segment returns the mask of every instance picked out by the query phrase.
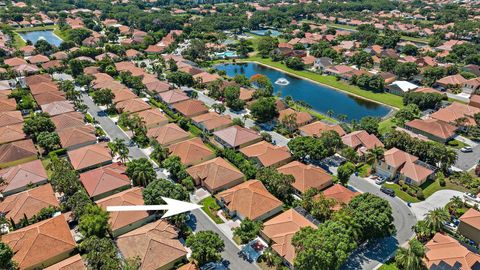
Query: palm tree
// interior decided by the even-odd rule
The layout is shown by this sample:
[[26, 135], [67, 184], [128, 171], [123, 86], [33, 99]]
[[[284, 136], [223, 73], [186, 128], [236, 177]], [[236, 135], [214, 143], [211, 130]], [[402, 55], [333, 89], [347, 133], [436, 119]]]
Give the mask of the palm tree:
[[150, 153], [150, 157], [159, 163], [160, 163], [164, 160], [169, 156], [169, 152], [167, 148], [162, 147], [156, 140], [153, 140], [153, 150], [151, 154]]
[[436, 208], [432, 210], [425, 214], [425, 226], [434, 233], [443, 231], [443, 227], [445, 222], [449, 221], [450, 217], [449, 213], [444, 209], [442, 208]]
[[330, 109], [327, 111], [327, 115], [331, 118], [334, 114], [334, 111]]
[[383, 148], [379, 147], [375, 147], [373, 148], [368, 150], [367, 152], [366, 159], [366, 163], [371, 165], [372, 167], [372, 171], [376, 170], [375, 169], [375, 166], [378, 162], [380, 160], [383, 158], [384, 150]]
[[395, 256], [395, 261], [397, 265], [400, 269], [409, 270], [419, 270], [424, 269], [424, 265], [422, 259], [425, 254], [425, 251], [423, 246], [418, 240], [414, 239], [409, 242], [409, 247], [408, 249], [400, 247]]
[[121, 144], [121, 145], [118, 149], [118, 154], [120, 159], [122, 163], [124, 163], [128, 160], [129, 154], [129, 149], [125, 144]]
[[110, 142], [109, 141], [108, 146], [110, 149], [112, 156], [114, 156], [118, 154], [121, 161], [124, 162], [128, 159], [129, 151], [128, 147], [125, 144], [123, 139], [118, 139], [118, 138], [113, 141], [114, 142]]

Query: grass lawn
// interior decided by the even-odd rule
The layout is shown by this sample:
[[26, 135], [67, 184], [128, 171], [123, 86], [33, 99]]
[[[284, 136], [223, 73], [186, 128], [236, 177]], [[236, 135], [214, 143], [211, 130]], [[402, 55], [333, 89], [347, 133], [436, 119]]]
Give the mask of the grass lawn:
[[390, 262], [392, 263], [387, 263], [383, 264], [380, 268], [377, 269], [379, 270], [398, 270], [398, 268], [394, 262]]
[[190, 123], [188, 126], [189, 128], [189, 132], [195, 137], [197, 137], [201, 135], [202, 133], [202, 131], [196, 126]]
[[47, 176], [50, 180], [50, 177], [52, 173], [52, 171], [48, 169], [47, 169], [49, 165], [51, 162], [50, 158], [45, 158], [41, 160], [42, 164], [45, 169], [47, 173]]
[[428, 197], [437, 191], [445, 189], [455, 190], [463, 192], [469, 191], [465, 188], [457, 185], [453, 183], [448, 179], [445, 180], [446, 184], [444, 187], [440, 186], [439, 181], [428, 181], [424, 183], [421, 187], [426, 198]]
[[335, 119], [327, 116], [316, 111], [312, 109], [304, 107], [298, 104], [295, 104], [291, 107], [294, 109], [298, 111], [304, 111], [314, 116], [320, 120], [326, 120], [333, 123], [337, 123], [339, 121]]
[[420, 202], [420, 200], [408, 194], [407, 192], [403, 191], [399, 185], [391, 183], [385, 183], [383, 186], [394, 190], [395, 191], [395, 195], [401, 199], [406, 202], [412, 202], [410, 203]]
[[219, 210], [220, 210], [220, 206], [217, 203], [214, 197], [209, 197], [201, 201], [201, 205], [203, 205], [202, 209], [209, 217], [213, 219], [215, 223], [220, 224], [224, 222], [214, 213]]
[[468, 145], [466, 145], [466, 144], [458, 140], [455, 139], [450, 141], [446, 144], [449, 146], [456, 149], [460, 149]]
[[252, 61], [256, 62], [275, 68], [279, 69], [285, 72], [317, 82], [361, 97], [397, 108], [403, 108], [403, 101], [402, 97], [389, 93], [375, 93], [371, 91], [365, 90], [358, 87], [338, 80], [333, 76], [327, 76], [312, 72], [304, 70], [301, 71], [290, 69], [280, 62], [275, 62], [270, 59], [253, 56], [244, 60], [248, 61]]
[[25, 40], [17, 33], [15, 32], [13, 32], [13, 46], [16, 48], [21, 48], [25, 46], [26, 44]]
[[359, 167], [358, 168], [359, 176], [362, 177], [367, 177], [371, 171], [371, 166], [368, 164], [364, 164]]
[[49, 30], [53, 30], [57, 28], [57, 26], [55, 25], [47, 25], [45, 26], [28, 27], [22, 28], [15, 28], [14, 31], [17, 32], [23, 32], [38, 31]]
[[393, 123], [393, 118], [388, 118], [379, 123], [379, 130], [380, 134], [384, 134], [389, 132], [393, 130], [396, 126], [394, 122]]

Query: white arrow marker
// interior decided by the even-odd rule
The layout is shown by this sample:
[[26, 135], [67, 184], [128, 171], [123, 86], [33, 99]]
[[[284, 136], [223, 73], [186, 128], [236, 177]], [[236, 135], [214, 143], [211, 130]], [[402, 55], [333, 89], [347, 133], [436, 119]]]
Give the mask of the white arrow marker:
[[164, 218], [176, 215], [181, 213], [190, 211], [201, 208], [203, 206], [195, 204], [163, 197], [160, 197], [168, 204], [164, 205], [143, 205], [121, 206], [107, 206], [107, 212], [128, 211], [150, 211], [167, 210], [167, 212], [161, 217]]

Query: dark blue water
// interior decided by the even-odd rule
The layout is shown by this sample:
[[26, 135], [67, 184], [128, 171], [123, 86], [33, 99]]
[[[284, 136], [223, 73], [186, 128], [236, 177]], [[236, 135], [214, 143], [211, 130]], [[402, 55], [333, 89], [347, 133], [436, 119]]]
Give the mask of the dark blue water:
[[52, 32], [54, 31], [47, 30], [45, 31], [37, 31], [23, 32], [19, 33], [21, 37], [25, 40], [30, 40], [35, 45], [38, 40], [42, 39], [46, 40], [49, 44], [54, 45], [57, 47], [62, 43], [62, 39], [61, 39]]
[[358, 120], [365, 116], [384, 117], [389, 113], [390, 108], [380, 104], [356, 97], [329, 87], [317, 84], [310, 81], [291, 76], [283, 72], [254, 63], [243, 63], [241, 64], [221, 64], [214, 67], [217, 69], [226, 71], [227, 75], [232, 77], [238, 74], [243, 74], [248, 78], [256, 74], [262, 74], [268, 77], [273, 83], [280, 78], [286, 78], [290, 84], [283, 86], [274, 84], [274, 93], [280, 93], [281, 97], [290, 96], [297, 101], [303, 101], [310, 105], [316, 111], [325, 114], [331, 109], [334, 113], [334, 117], [341, 115], [347, 115], [346, 121]]

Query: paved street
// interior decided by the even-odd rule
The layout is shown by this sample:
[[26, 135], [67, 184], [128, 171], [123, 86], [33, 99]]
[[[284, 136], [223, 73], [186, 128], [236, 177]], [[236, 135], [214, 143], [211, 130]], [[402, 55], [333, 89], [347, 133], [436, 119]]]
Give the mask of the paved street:
[[475, 167], [479, 161], [480, 159], [480, 145], [476, 145], [478, 146], [473, 147], [473, 152], [469, 153], [464, 153], [459, 150], [456, 150], [458, 154], [458, 157], [456, 162], [454, 166], [455, 167], [462, 170], [467, 171]]
[[222, 253], [223, 263], [228, 269], [237, 270], [255, 270], [260, 268], [255, 264], [250, 263], [242, 258], [237, 254], [241, 251], [231, 240], [227, 238], [217, 226], [203, 211], [199, 210], [191, 211], [192, 217], [188, 224], [193, 228], [194, 232], [209, 230], [218, 233], [223, 240], [225, 244], [225, 249]]
[[423, 220], [426, 213], [436, 208], [442, 208], [455, 196], [463, 197], [463, 192], [452, 190], [441, 190], [436, 192], [429, 197], [424, 201], [412, 204], [411, 210], [415, 215], [418, 220]]
[[417, 221], [415, 216], [405, 202], [404, 202], [398, 198], [393, 198], [381, 192], [378, 186], [361, 178], [352, 175], [349, 182], [350, 185], [359, 191], [372, 193], [385, 199], [391, 204], [394, 218], [394, 223], [396, 230], [396, 235], [368, 243], [368, 244], [356, 250], [349, 258], [347, 262], [341, 269], [361, 269], [366, 270], [375, 269], [379, 264], [388, 260], [398, 246], [404, 245], [413, 235], [412, 227]]

